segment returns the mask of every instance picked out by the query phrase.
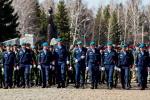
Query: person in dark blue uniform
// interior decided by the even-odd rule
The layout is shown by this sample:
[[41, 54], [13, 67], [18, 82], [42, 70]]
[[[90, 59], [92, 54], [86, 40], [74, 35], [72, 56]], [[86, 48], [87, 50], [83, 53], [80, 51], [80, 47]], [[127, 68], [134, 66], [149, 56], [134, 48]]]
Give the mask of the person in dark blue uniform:
[[20, 83], [19, 85], [20, 81], [20, 72], [18, 64], [18, 53], [19, 55], [17, 48], [18, 45], [16, 43], [13, 47], [13, 52], [15, 53], [16, 57], [16, 64], [15, 65], [17, 66], [14, 66], [14, 88], [15, 86], [19, 87]]
[[57, 41], [58, 42], [55, 48], [54, 52], [55, 58], [55, 62], [57, 74], [57, 79], [58, 87], [56, 88], [62, 88], [60, 87], [65, 88], [66, 76], [66, 64], [68, 64], [69, 63], [68, 58], [68, 52], [66, 48], [62, 43], [62, 39], [60, 38], [58, 38]]
[[76, 44], [78, 44], [78, 48], [75, 49], [74, 52], [75, 68], [75, 73], [76, 71], [75, 76], [76, 81], [75, 85], [76, 83], [76, 88], [79, 88], [80, 86], [80, 81], [81, 83], [82, 88], [84, 88], [85, 78], [85, 74], [86, 66], [85, 62], [86, 54], [87, 49], [82, 46], [82, 42], [80, 41]]
[[106, 78], [108, 89], [112, 89], [113, 85], [113, 78], [114, 68], [117, 64], [117, 61], [118, 57], [116, 51], [114, 50], [112, 46], [112, 42], [108, 42], [107, 44], [107, 48], [104, 52], [103, 59], [102, 57], [103, 61], [103, 66], [105, 66], [106, 76], [108, 78]]
[[3, 67], [3, 46], [0, 42], [0, 88], [4, 87], [3, 86], [4, 80], [2, 69]]
[[130, 75], [130, 69], [132, 66], [134, 62], [134, 59], [132, 53], [131, 54], [128, 50], [127, 52], [127, 45], [125, 44], [122, 45], [122, 50], [120, 52], [118, 56], [118, 65], [121, 69], [121, 80], [122, 88], [125, 89], [130, 89], [129, 81]]
[[147, 79], [147, 70], [149, 66], [148, 66], [150, 62], [148, 61], [150, 61], [149, 58], [149, 53], [145, 50], [145, 46], [146, 47], [144, 43], [142, 43], [142, 45], [141, 43], [139, 47], [140, 49], [140, 50], [136, 58], [136, 66], [138, 70], [138, 80], [140, 87], [141, 90], [144, 90], [146, 87], [146, 85], [147, 81], [146, 83]]
[[33, 62], [32, 55], [30, 51], [30, 49], [29, 51], [26, 47], [26, 44], [24, 43], [22, 43], [22, 48], [20, 49], [18, 57], [19, 61], [20, 72], [21, 76], [20, 74], [21, 80], [21, 85], [24, 89], [25, 87], [29, 88], [30, 86], [29, 82], [30, 82], [29, 78], [30, 72], [30, 67], [32, 66]]
[[43, 42], [43, 49], [39, 54], [39, 63], [41, 67], [42, 75], [42, 84], [43, 82], [42, 87], [43, 88], [48, 87], [49, 75], [51, 65], [52, 59], [52, 53], [49, 51], [48, 44], [46, 41], [44, 44]]
[[15, 53], [10, 50], [10, 45], [7, 45], [6, 50], [3, 54], [3, 58], [4, 72], [4, 78], [5, 82], [4, 85], [5, 83], [4, 88], [7, 89], [8, 89], [9, 86], [11, 89], [13, 84], [12, 79], [13, 73], [13, 69], [15, 65], [15, 60], [16, 58]]
[[98, 75], [99, 71], [99, 65], [101, 61], [101, 58], [99, 50], [95, 48], [95, 43], [93, 40], [90, 44], [90, 47], [88, 51], [87, 52], [87, 58], [86, 56], [87, 66], [89, 71], [91, 83], [91, 89], [97, 89], [98, 87], [99, 75], [98, 77], [99, 73]]

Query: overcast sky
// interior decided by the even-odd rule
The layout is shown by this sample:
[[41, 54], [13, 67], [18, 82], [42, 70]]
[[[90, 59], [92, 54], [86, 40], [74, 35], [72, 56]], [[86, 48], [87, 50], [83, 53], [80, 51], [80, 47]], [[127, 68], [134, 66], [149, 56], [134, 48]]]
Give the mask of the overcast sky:
[[[100, 4], [104, 4], [104, 5], [108, 4], [111, 0], [84, 0], [84, 3], [85, 1], [88, 5], [88, 7], [93, 9], [94, 11], [94, 9], [97, 10]], [[148, 4], [149, 2], [150, 4], [150, 0], [142, 0], [144, 5]], [[118, 3], [127, 1], [125, 0], [113, 0], [115, 1], [119, 2]], [[45, 0], [39, 0], [41, 2]], [[55, 0], [57, 1], [59, 0]]]

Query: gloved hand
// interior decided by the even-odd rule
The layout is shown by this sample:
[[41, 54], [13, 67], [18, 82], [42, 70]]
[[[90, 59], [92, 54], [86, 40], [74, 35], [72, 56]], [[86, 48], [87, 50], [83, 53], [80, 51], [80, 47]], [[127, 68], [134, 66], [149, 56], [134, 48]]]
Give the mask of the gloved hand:
[[65, 62], [68, 64], [66, 65], [69, 65], [69, 61]]
[[17, 66], [16, 69], [19, 70], [19, 66]]
[[38, 65], [38, 69], [42, 70], [41, 69], [41, 65]]
[[90, 68], [86, 67], [86, 71], [90, 70], [88, 69]]
[[121, 72], [121, 68], [118, 67], [118, 71]]
[[18, 70], [16, 69], [18, 68], [14, 67], [14, 71]]
[[4, 73], [4, 68], [2, 68], [2, 73]]
[[50, 64], [49, 68], [52, 69], [52, 66]]
[[119, 67], [115, 66], [114, 70], [115, 68], [115, 70], [120, 72], [121, 70]]
[[36, 65], [34, 63], [33, 68], [36, 68]]
[[105, 67], [101, 67], [101, 70], [104, 71], [105, 71]]
[[81, 59], [84, 59], [85, 57], [86, 56], [81, 56]]
[[34, 66], [30, 65], [30, 69]]
[[75, 62], [76, 63], [79, 61], [76, 59]]
[[135, 67], [135, 71], [138, 71], [138, 69], [139, 68]]
[[72, 67], [70, 65], [69, 70], [72, 70]]
[[116, 65], [114, 68], [117, 72], [118, 69]]

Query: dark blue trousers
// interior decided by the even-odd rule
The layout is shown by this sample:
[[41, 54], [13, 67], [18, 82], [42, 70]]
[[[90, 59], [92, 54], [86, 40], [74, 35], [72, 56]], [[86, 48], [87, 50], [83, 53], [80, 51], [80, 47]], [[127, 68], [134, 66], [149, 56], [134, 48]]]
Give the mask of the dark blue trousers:
[[97, 86], [98, 82], [99, 78], [98, 80], [99, 76], [98, 78], [99, 72], [99, 66], [93, 63], [90, 63], [88, 64], [90, 77], [91, 84]]
[[125, 87], [129, 87], [129, 82], [130, 74], [130, 70], [129, 66], [121, 66], [121, 79], [122, 87], [124, 88]]
[[76, 85], [77, 83], [79, 86], [80, 82], [83, 86], [85, 82], [85, 68], [86, 70], [85, 64], [77, 63], [76, 62], [75, 69], [75, 73]]
[[113, 77], [114, 69], [115, 65], [105, 65], [106, 76], [107, 84], [109, 84], [113, 85]]
[[61, 61], [63, 62], [58, 61], [56, 65], [57, 75], [57, 80], [58, 84], [61, 84], [61, 82], [64, 86], [66, 79], [66, 62], [64, 61], [65, 62]]
[[50, 65], [46, 65], [42, 64], [41, 67], [42, 78], [42, 82], [44, 87], [46, 86], [48, 81], [49, 81], [49, 77]]
[[146, 80], [147, 82], [147, 67], [139, 66], [138, 67], [138, 81], [141, 87], [145, 88], [146, 86], [146, 82], [147, 84]]
[[13, 70], [13, 66], [8, 65], [4, 65], [4, 74], [5, 86], [8, 87], [6, 86], [12, 87], [12, 82]]
[[30, 71], [30, 67], [31, 65], [26, 64], [22, 64], [20, 69], [21, 73], [21, 80], [22, 86], [26, 86], [25, 85], [29, 86], [30, 78], [29, 80]]

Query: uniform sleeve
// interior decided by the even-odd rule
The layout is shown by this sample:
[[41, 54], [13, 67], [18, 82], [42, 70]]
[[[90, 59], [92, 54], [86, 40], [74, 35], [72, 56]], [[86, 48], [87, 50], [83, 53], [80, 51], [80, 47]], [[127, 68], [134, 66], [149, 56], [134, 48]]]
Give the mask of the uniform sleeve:
[[150, 68], [150, 54], [149, 52], [148, 55], [148, 62], [149, 64], [148, 64]]
[[146, 54], [147, 56], [147, 60], [146, 58], [147, 63], [147, 67], [150, 67], [150, 57], [148, 51]]
[[114, 52], [115, 52], [114, 62], [115, 60], [115, 64], [117, 67], [118, 63], [118, 54], [115, 50]]
[[74, 48], [73, 53], [73, 57], [74, 61], [76, 58], [76, 51], [75, 53], [76, 50]]
[[41, 52], [39, 52], [38, 57], [38, 64], [40, 64], [41, 58]]
[[98, 62], [101, 67], [101, 55], [99, 51], [100, 50], [97, 50], [98, 54]]
[[35, 65], [37, 65], [37, 62], [36, 55], [32, 50], [32, 59]]
[[4, 52], [3, 55], [2, 62], [4, 66], [5, 60], [4, 56], [5, 54]]
[[101, 66], [104, 67], [104, 52], [102, 52], [101, 57]]
[[138, 54], [136, 54], [135, 57], [135, 64], [137, 67], [138, 63], [138, 59], [139, 61]]
[[118, 61], [117, 66], [120, 67], [120, 53], [118, 53], [118, 57], [117, 55], [118, 59]]
[[20, 51], [19, 51], [17, 56], [18, 64], [19, 66], [20, 60], [21, 57], [20, 56]]
[[134, 63], [134, 57], [132, 52], [130, 52], [130, 60], [131, 58], [130, 62], [131, 60], [131, 65], [135, 64]]
[[14, 61], [14, 65], [16, 68], [17, 64], [17, 60], [15, 52], [14, 54], [13, 52], [14, 59], [13, 63]]
[[87, 50], [86, 57], [86, 66], [88, 67], [89, 55], [89, 50]]
[[70, 55], [68, 50], [65, 46], [65, 51], [66, 51], [65, 55], [66, 57], [66, 61], [70, 61], [69, 60]]

